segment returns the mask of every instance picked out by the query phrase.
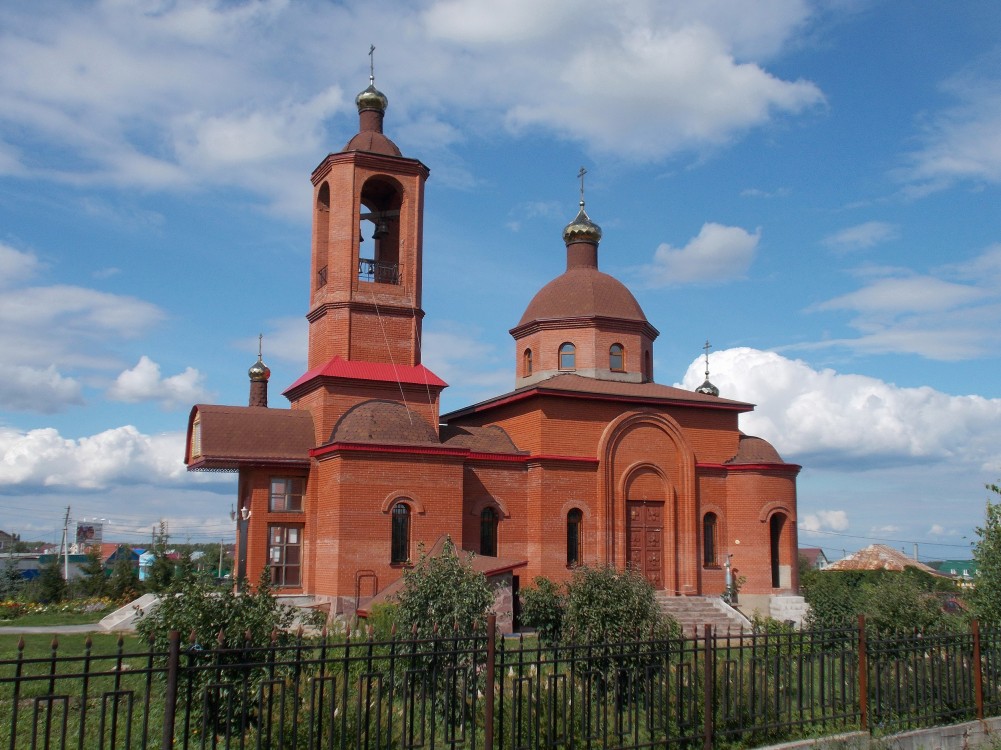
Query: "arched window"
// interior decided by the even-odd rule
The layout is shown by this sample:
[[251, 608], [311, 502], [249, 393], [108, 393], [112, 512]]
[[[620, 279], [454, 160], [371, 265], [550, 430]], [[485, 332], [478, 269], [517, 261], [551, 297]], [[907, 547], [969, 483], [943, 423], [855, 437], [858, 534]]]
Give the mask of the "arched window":
[[400, 564], [408, 562], [410, 558], [410, 530], [411, 510], [408, 504], [399, 501], [393, 508], [391, 514], [391, 563]]
[[559, 370], [571, 371], [576, 369], [575, 362], [575, 348], [574, 344], [568, 342], [561, 345], [559, 349]]
[[581, 559], [581, 534], [583, 515], [581, 510], [577, 509], [571, 509], [567, 515], [567, 567], [578, 565]]
[[523, 356], [523, 376], [526, 377], [531, 376], [533, 371], [533, 357], [531, 349], [526, 349]]
[[486, 507], [481, 511], [480, 518], [480, 555], [484, 556], [497, 557], [497, 537], [498, 515], [496, 510], [491, 507]]
[[703, 564], [706, 566], [717, 566], [717, 516], [713, 513], [708, 513], [704, 516], [703, 523]]
[[653, 381], [651, 359], [649, 350], [644, 351], [644, 376], [647, 381]]
[[619, 372], [624, 371], [624, 347], [620, 344], [616, 343], [611, 346], [609, 350], [609, 370]]
[[782, 554], [782, 546], [781, 544], [786, 520], [786, 516], [781, 513], [774, 513], [769, 520], [770, 544], [771, 587], [778, 588], [783, 585], [781, 560]]

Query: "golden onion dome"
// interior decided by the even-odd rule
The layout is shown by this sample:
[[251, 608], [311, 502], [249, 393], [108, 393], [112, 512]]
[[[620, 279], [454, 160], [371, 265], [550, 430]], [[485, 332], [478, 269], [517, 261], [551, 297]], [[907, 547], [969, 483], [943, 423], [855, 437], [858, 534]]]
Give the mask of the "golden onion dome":
[[373, 82], [366, 89], [357, 95], [356, 102], [359, 112], [366, 110], [377, 110], [384, 113], [388, 106], [388, 98], [375, 87]]
[[269, 380], [271, 373], [270, 369], [265, 365], [259, 355], [259, 360], [249, 368], [248, 373], [250, 380], [255, 382], [262, 381], [266, 382]]
[[582, 199], [578, 215], [563, 229], [563, 240], [568, 244], [575, 242], [590, 242], [596, 244], [600, 242], [602, 235], [602, 231], [599, 225], [591, 221], [584, 208], [584, 202]]

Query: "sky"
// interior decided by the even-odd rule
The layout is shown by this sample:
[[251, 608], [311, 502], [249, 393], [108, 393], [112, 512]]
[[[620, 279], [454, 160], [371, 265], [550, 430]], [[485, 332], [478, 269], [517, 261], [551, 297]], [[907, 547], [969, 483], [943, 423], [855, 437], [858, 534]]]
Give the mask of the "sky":
[[67, 505], [74, 521], [105, 519], [105, 539], [142, 544], [161, 518], [177, 542], [231, 541], [235, 475], [185, 472], [182, 446], [193, 403], [246, 404], [261, 333], [273, 407], [288, 405], [281, 392], [305, 371], [312, 169], [358, 131], [354, 96], [367, 85], [372, 44], [377, 85], [390, 99], [384, 128], [405, 154], [428, 164], [424, 244], [424, 363], [448, 382], [442, 413], [513, 389], [516, 353], [509, 334], [535, 292], [566, 267], [561, 230], [576, 214], [583, 165], [588, 215], [603, 228], [599, 267], [628, 284], [659, 333], [653, 360], [657, 382], [693, 389], [705, 378], [704, 342], [711, 341], [708, 369], [722, 396], [757, 404], [740, 427], [773, 443], [786, 461], [803, 465], [798, 484], [800, 545], [822, 547], [831, 559], [878, 541], [928, 559], [967, 558], [989, 494], [983, 485], [1001, 478], [1001, 6], [994, 0], [913, 4], [872, 0], [435, 0], [200, 2], [185, 0], [44, 0], [0, 5], [0, 406], [0, 530], [58, 542]]

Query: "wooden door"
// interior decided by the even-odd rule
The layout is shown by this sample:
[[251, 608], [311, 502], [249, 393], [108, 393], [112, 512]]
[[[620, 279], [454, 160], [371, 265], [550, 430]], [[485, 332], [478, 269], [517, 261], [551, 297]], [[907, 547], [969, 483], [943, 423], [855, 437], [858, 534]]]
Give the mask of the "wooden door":
[[629, 542], [627, 563], [641, 571], [645, 578], [657, 589], [664, 589], [663, 570], [663, 528], [664, 506], [663, 502], [641, 501], [627, 501], [628, 524], [627, 533]]

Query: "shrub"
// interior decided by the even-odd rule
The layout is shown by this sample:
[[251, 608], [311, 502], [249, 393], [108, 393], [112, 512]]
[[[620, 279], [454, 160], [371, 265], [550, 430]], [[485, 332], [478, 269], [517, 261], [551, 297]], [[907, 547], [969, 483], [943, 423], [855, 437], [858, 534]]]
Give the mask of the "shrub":
[[447, 632], [455, 627], [458, 635], [470, 635], [476, 627], [483, 633], [488, 611], [494, 599], [485, 576], [473, 570], [469, 559], [461, 559], [452, 541], [446, 538], [441, 554], [432, 557], [421, 546], [418, 560], [414, 567], [404, 572], [402, 589], [397, 596], [396, 622], [403, 634], [411, 633], [415, 625], [418, 638], [429, 638], [436, 627]]
[[681, 634], [676, 622], [662, 611], [657, 603], [653, 587], [639, 572], [632, 569], [620, 572], [611, 567], [594, 568], [582, 566], [575, 569], [571, 581], [561, 588], [545, 578], [536, 578], [535, 588], [523, 592], [523, 618], [526, 624], [537, 629], [542, 640], [549, 643], [560, 641], [585, 643], [598, 641], [608, 637], [633, 637], [638, 635], [662, 638]]

